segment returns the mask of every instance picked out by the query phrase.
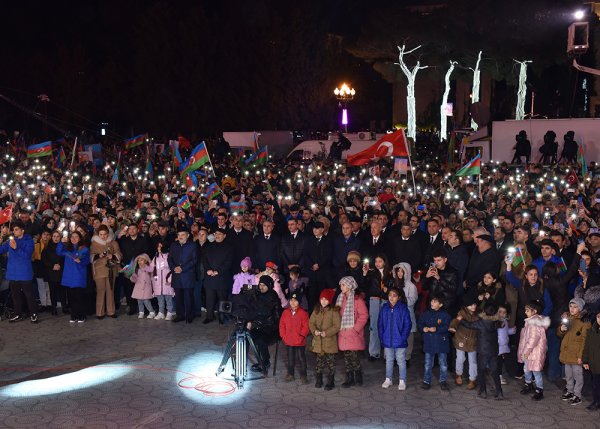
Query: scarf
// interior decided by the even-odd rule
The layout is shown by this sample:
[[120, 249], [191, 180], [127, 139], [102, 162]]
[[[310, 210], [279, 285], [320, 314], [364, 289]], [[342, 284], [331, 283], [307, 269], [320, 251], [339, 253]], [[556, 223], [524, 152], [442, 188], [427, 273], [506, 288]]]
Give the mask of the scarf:
[[[354, 319], [354, 302], [355, 296], [354, 292], [358, 286], [355, 279], [352, 277], [348, 276], [344, 277], [340, 280], [340, 285], [344, 285], [350, 288], [350, 292], [347, 296], [343, 293], [339, 295], [336, 301], [336, 306], [343, 308], [343, 312], [341, 316], [341, 329], [351, 328], [354, 327], [355, 322]], [[346, 296], [346, 303], [345, 307], [342, 306], [344, 299]]]

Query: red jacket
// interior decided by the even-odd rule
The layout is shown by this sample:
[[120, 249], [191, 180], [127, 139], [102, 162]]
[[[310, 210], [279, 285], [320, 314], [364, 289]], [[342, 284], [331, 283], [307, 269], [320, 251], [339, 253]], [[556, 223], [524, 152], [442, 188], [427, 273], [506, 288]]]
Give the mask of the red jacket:
[[299, 306], [294, 315], [293, 316], [290, 307], [285, 309], [280, 319], [279, 328], [280, 335], [285, 345], [290, 346], [306, 346], [306, 338], [309, 333], [309, 317], [307, 312]]

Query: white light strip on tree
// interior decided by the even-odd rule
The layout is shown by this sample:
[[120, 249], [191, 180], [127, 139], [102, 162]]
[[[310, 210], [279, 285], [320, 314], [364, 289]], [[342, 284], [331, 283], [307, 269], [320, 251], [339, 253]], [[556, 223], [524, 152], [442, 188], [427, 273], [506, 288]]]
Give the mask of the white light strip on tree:
[[[480, 66], [482, 51], [479, 51], [478, 57], [475, 69], [470, 69], [474, 72], [473, 77], [472, 94], [471, 103], [473, 104], [479, 102], [480, 88]], [[473, 130], [477, 130], [478, 126], [471, 117], [471, 126]]]
[[514, 61], [520, 65], [519, 78], [519, 83], [517, 95], [517, 101], [515, 119], [518, 120], [523, 120], [525, 112], [525, 102], [527, 89], [526, 85], [527, 75], [527, 64], [533, 61]]
[[420, 66], [420, 62], [418, 61], [411, 71], [407, 66], [404, 60], [404, 55], [409, 54], [420, 48], [420, 45], [409, 51], [405, 51], [405, 44], [401, 47], [398, 47], [399, 51], [399, 61], [398, 65], [400, 65], [401, 69], [407, 78], [408, 82], [407, 87], [407, 111], [408, 115], [407, 122], [407, 136], [412, 138], [414, 141], [416, 138], [416, 113], [415, 90], [415, 81], [418, 70], [428, 68], [428, 66]]
[[445, 76], [445, 89], [443, 94], [442, 103], [440, 107], [440, 118], [441, 122], [440, 131], [440, 140], [447, 139], [447, 125], [446, 106], [447, 106], [450, 89], [450, 77], [457, 63], [458, 62], [450, 61], [450, 67], [447, 72]]

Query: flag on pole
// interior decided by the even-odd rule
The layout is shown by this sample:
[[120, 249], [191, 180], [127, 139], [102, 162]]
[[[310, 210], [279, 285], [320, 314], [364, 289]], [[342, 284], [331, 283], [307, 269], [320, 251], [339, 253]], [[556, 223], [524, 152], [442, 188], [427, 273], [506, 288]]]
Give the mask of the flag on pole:
[[556, 264], [559, 271], [559, 275], [560, 273], [561, 275], [567, 272], [567, 267], [563, 258], [561, 257], [559, 262]]
[[203, 141], [194, 148], [194, 149], [187, 160], [180, 166], [180, 171], [181, 177], [198, 169], [205, 164], [210, 162], [210, 160], [206, 145]]
[[51, 141], [48, 141], [36, 144], [27, 146], [27, 158], [36, 158], [48, 156], [52, 156], [52, 146]]
[[11, 221], [12, 217], [13, 209], [14, 205], [12, 204], [1, 210], [0, 211], [0, 224], [3, 224]]
[[588, 171], [587, 167], [587, 163], [585, 157], [583, 144], [579, 145], [577, 157], [577, 161], [581, 164], [581, 171], [582, 177], [584, 180], [586, 176]]
[[146, 165], [145, 170], [145, 174], [148, 176], [152, 176], [153, 174], [153, 168], [151, 160], [150, 150], [149, 146], [147, 146]]
[[119, 269], [119, 273], [124, 275], [125, 277], [129, 278], [135, 273], [137, 266], [137, 261], [134, 257], [129, 263], [120, 270]]
[[61, 146], [58, 151], [57, 156], [55, 160], [55, 168], [57, 169], [61, 169], [66, 161], [66, 155], [63, 148]]
[[172, 156], [172, 161], [175, 168], [180, 169], [180, 167], [183, 163], [179, 150], [179, 144], [176, 140], [171, 142]]
[[119, 174], [120, 166], [121, 165], [117, 164], [110, 182], [111, 186], [119, 183]]
[[209, 200], [211, 200], [217, 197], [221, 192], [220, 188], [216, 182], [211, 183], [206, 189], [206, 192], [204, 196]]
[[357, 166], [366, 164], [372, 160], [387, 157], [408, 157], [409, 155], [406, 137], [403, 128], [393, 133], [385, 135], [368, 148], [362, 151], [347, 157], [348, 165]]
[[471, 160], [455, 173], [455, 176], [462, 177], [460, 176], [464, 176], [481, 175], [481, 158], [479, 154]]
[[245, 162], [247, 168], [253, 168], [262, 165], [266, 164], [268, 160], [268, 146], [264, 146], [264, 147], [258, 150], [258, 152], [253, 153]]
[[190, 141], [180, 134], [179, 133], [178, 138], [179, 148], [182, 149], [186, 150], [187, 149], [191, 149], [191, 145]]
[[254, 153], [258, 152], [259, 148], [258, 140], [259, 138], [258, 133], [254, 132], [253, 137], [253, 151]]
[[129, 150], [141, 145], [145, 144], [145, 142], [148, 136], [147, 134], [140, 134], [124, 141], [124, 148], [125, 150]]
[[177, 202], [177, 207], [181, 209], [187, 209], [191, 207], [190, 200], [189, 202], [189, 197], [186, 195], [182, 196]]

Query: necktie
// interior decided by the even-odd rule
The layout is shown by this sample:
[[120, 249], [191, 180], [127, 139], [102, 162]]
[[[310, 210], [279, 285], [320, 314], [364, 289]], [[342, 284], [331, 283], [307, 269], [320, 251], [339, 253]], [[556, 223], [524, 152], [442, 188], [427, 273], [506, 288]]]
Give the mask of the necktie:
[[376, 245], [377, 243], [377, 238], [374, 238], [373, 241], [373, 245]]
[[268, 240], [269, 240], [270, 236], [271, 235], [265, 235], [265, 239]]
[[434, 240], [434, 236], [431, 236], [430, 239], [430, 244], [433, 244]]

